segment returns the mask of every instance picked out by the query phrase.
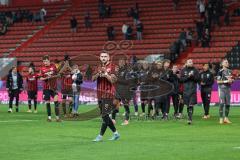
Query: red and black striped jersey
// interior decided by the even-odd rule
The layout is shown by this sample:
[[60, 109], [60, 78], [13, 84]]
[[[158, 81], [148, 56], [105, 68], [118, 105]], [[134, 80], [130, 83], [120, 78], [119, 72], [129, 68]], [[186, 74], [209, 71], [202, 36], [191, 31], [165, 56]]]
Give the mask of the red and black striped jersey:
[[36, 74], [29, 74], [29, 76], [28, 74], [26, 78], [27, 86], [27, 91], [37, 91], [38, 89], [38, 84], [37, 79], [38, 79]]
[[[97, 93], [98, 99], [109, 98], [114, 98], [115, 94], [115, 85], [110, 82], [107, 78], [103, 77], [98, 77], [97, 82]], [[105, 66], [101, 66], [97, 67], [97, 71], [95, 72], [100, 73], [107, 72], [109, 75], [114, 74], [115, 74], [115, 65], [111, 63], [109, 63]]]
[[71, 73], [67, 73], [63, 74], [63, 75], [61, 79], [61, 88], [62, 92], [64, 89], [64, 91], [68, 90], [66, 91], [72, 90], [72, 84], [73, 82]]
[[[50, 64], [49, 66], [45, 66], [41, 67], [40, 72], [40, 76], [44, 78], [48, 77], [52, 77], [57, 75], [57, 69], [55, 64]], [[43, 89], [47, 89], [56, 90], [57, 88], [57, 79], [55, 76], [54, 78], [50, 78], [46, 80], [44, 80]]]

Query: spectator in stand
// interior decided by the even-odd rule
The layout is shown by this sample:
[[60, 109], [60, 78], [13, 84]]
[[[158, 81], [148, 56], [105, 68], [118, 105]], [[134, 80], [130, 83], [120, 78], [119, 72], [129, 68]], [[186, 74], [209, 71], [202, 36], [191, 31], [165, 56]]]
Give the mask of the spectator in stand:
[[5, 35], [8, 29], [8, 28], [6, 23], [2, 25], [2, 28], [0, 32], [0, 36], [3, 35]]
[[210, 47], [210, 43], [211, 37], [209, 30], [210, 29], [205, 29], [205, 30], [202, 40], [202, 47]]
[[183, 27], [181, 30], [180, 36], [179, 34], [179, 39], [181, 43], [181, 47], [183, 51], [184, 51], [187, 45], [186, 43], [187, 37], [186, 33]]
[[125, 41], [127, 39], [127, 35], [128, 25], [124, 22], [122, 26], [122, 32], [124, 36]]
[[197, 42], [198, 42], [202, 39], [202, 35], [204, 27], [204, 25], [202, 21], [200, 21], [196, 20], [195, 22], [196, 26], [197, 38]]
[[112, 9], [111, 5], [107, 5], [105, 6], [106, 10], [106, 17], [111, 17], [112, 15]]
[[139, 13], [139, 4], [137, 3], [135, 3], [135, 8]]
[[22, 14], [22, 10], [19, 8], [17, 12], [17, 22], [22, 22], [23, 18]]
[[177, 56], [176, 51], [176, 46], [174, 41], [170, 46], [169, 51], [170, 51], [170, 55], [169, 59], [172, 61], [174, 61], [176, 58], [176, 54]]
[[181, 47], [180, 43], [182, 42], [178, 41], [176, 41], [172, 43], [170, 47], [170, 60], [174, 61], [174, 59], [175, 61], [177, 57], [178, 58], [180, 54], [180, 45]]
[[32, 22], [33, 20], [33, 14], [34, 13], [30, 12], [27, 18], [28, 23], [29, 22]]
[[93, 27], [92, 26], [92, 24], [90, 18], [90, 13], [88, 12], [86, 12], [84, 16], [84, 24], [86, 29]]
[[35, 12], [33, 16], [34, 22], [38, 22], [41, 21], [40, 12]]
[[217, 24], [220, 28], [220, 14], [217, 7], [215, 5], [213, 12], [213, 20], [214, 24]]
[[99, 3], [98, 8], [99, 13], [99, 17], [100, 19], [104, 19], [106, 15], [106, 9], [104, 3]]
[[137, 36], [137, 40], [142, 40], [142, 39], [143, 25], [141, 21], [139, 20], [138, 19], [136, 26]]
[[74, 33], [78, 32], [77, 31], [77, 27], [78, 23], [76, 18], [74, 17], [76, 16], [72, 16], [71, 20], [70, 21], [71, 32]]
[[136, 25], [138, 20], [139, 20], [139, 13], [137, 9], [134, 9], [133, 15], [134, 25]]
[[203, 0], [200, 0], [199, 5], [199, 12], [201, 16], [201, 18], [204, 18], [205, 12], [205, 5]]
[[47, 12], [45, 8], [42, 8], [40, 11], [40, 16], [41, 22], [45, 23], [46, 15], [47, 17]]
[[133, 17], [134, 12], [134, 8], [132, 7], [128, 10], [127, 15], [129, 17]]
[[174, 11], [175, 10], [177, 10], [177, 5], [178, 7], [179, 0], [172, 0], [173, 2]]
[[113, 41], [115, 38], [115, 31], [113, 26], [109, 25], [107, 27], [107, 33], [108, 39], [109, 41]]
[[230, 23], [230, 19], [229, 12], [230, 11], [226, 10], [224, 16], [224, 23], [227, 27]]
[[127, 40], [132, 40], [132, 34], [133, 30], [131, 26], [129, 25], [127, 29]]
[[187, 30], [187, 34], [186, 32], [187, 36], [186, 34], [186, 40], [187, 46], [190, 46], [191, 48], [192, 44], [193, 36], [193, 32], [191, 27], [190, 26]]

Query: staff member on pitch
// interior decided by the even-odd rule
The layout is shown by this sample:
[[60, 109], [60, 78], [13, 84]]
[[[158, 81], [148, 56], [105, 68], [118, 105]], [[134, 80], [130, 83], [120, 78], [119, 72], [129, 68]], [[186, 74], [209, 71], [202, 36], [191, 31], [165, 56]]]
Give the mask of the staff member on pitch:
[[8, 77], [7, 75], [6, 90], [8, 91], [9, 95], [9, 108], [8, 112], [11, 113], [12, 113], [12, 106], [14, 98], [15, 96], [15, 100], [16, 112], [19, 112], [19, 95], [23, 89], [23, 79], [21, 75], [17, 70], [17, 68], [15, 65], [9, 72]]
[[[219, 112], [220, 118], [219, 122], [220, 124], [227, 123], [231, 123], [231, 122], [228, 118], [230, 107], [231, 93], [231, 85], [233, 81], [232, 76], [231, 77], [232, 72], [229, 68], [228, 70], [229, 64], [227, 59], [224, 59], [222, 62], [222, 69], [218, 72], [217, 77], [218, 88], [219, 92], [220, 104]], [[224, 112], [224, 106], [225, 108], [225, 115]]]
[[207, 63], [203, 65], [203, 70], [200, 74], [200, 78], [201, 92], [201, 96], [203, 104], [204, 110], [204, 114], [203, 119], [207, 119], [210, 118], [209, 112], [211, 96], [212, 88], [212, 86], [214, 82], [214, 78], [213, 74], [210, 70], [209, 68], [209, 64]]
[[197, 105], [197, 85], [199, 78], [199, 73], [197, 69], [193, 66], [193, 61], [190, 59], [188, 59], [186, 63], [186, 66], [182, 69], [181, 73], [180, 80], [183, 84], [183, 100], [185, 105], [187, 105], [188, 119], [188, 123], [189, 125], [192, 124], [193, 107], [196, 103]]
[[[115, 86], [116, 88], [116, 93], [115, 97], [117, 102], [118, 103], [122, 102], [123, 105], [125, 110], [125, 119], [122, 125], [127, 125], [129, 124], [130, 114], [130, 107], [129, 109], [130, 100], [132, 99], [133, 95], [133, 91], [130, 91], [131, 85], [133, 83], [134, 79], [127, 79], [127, 75], [129, 74], [130, 69], [128, 68], [127, 59], [125, 56], [119, 58], [119, 63], [117, 69], [116, 67], [116, 71], [117, 81]], [[112, 118], [114, 118], [113, 116]]]
[[110, 128], [113, 133], [113, 137], [108, 140], [116, 140], [120, 138], [120, 134], [117, 131], [113, 123], [111, 118], [109, 116], [111, 113], [113, 109], [113, 101], [115, 93], [115, 89], [114, 84], [115, 83], [117, 79], [115, 73], [115, 67], [110, 61], [110, 57], [108, 53], [104, 52], [100, 53], [100, 59], [101, 63], [99, 67], [97, 69], [97, 73], [92, 77], [93, 81], [97, 81], [97, 91], [98, 103], [100, 108], [102, 119], [102, 123], [100, 133], [93, 141], [96, 142], [102, 141], [102, 138], [108, 126]]

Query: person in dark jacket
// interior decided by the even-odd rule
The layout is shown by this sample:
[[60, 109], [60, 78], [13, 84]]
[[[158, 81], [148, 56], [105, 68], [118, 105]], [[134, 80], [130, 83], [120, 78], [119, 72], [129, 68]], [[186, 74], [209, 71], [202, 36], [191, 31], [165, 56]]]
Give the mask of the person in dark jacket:
[[[130, 106], [130, 101], [133, 97], [133, 91], [131, 91], [131, 87], [132, 81], [135, 79], [129, 78], [128, 78], [127, 74], [128, 75], [130, 71], [130, 69], [127, 64], [127, 58], [125, 57], [121, 57], [118, 62], [118, 66], [116, 70], [117, 81], [115, 85], [116, 93], [115, 97], [116, 99], [117, 104], [119, 104], [121, 101], [123, 105], [125, 110], [125, 118], [123, 123], [121, 124], [124, 125], [129, 125], [130, 111], [129, 104]], [[115, 120], [116, 114], [118, 111], [118, 107], [115, 107], [117, 108], [113, 111], [112, 116], [113, 121], [115, 124]]]
[[127, 34], [126, 32], [127, 36], [127, 40], [131, 40], [132, 38], [132, 34], [133, 30], [131, 26], [129, 25], [127, 29]]
[[141, 21], [139, 20], [138, 19], [136, 26], [137, 36], [137, 40], [142, 40], [142, 39], [143, 25]]
[[78, 67], [79, 66], [75, 64], [73, 67], [73, 73], [72, 77], [73, 83], [72, 82], [73, 97], [74, 101], [73, 106], [72, 112], [73, 110], [73, 115], [76, 115], [78, 113], [79, 101], [80, 92], [81, 88], [80, 86], [83, 82], [83, 78], [82, 74], [79, 69]]
[[16, 105], [16, 112], [19, 112], [19, 95], [23, 89], [23, 79], [21, 75], [17, 70], [17, 68], [15, 65], [9, 72], [8, 77], [7, 75], [6, 90], [8, 91], [9, 95], [9, 108], [8, 112], [11, 113], [12, 113], [12, 106], [14, 98], [15, 98], [16, 102], [15, 107]]
[[174, 109], [174, 116], [175, 118], [179, 118], [179, 107], [180, 109], [179, 105], [180, 107], [179, 92], [179, 87], [180, 83], [179, 85], [180, 76], [179, 72], [178, 67], [177, 65], [173, 65], [172, 70], [173, 71], [172, 78], [172, 83], [174, 87], [174, 89], [171, 95], [173, 105]]
[[182, 69], [181, 73], [180, 80], [183, 84], [183, 100], [185, 105], [187, 105], [188, 119], [188, 123], [189, 125], [192, 124], [193, 107], [196, 103], [197, 105], [197, 85], [199, 78], [199, 73], [197, 69], [193, 66], [193, 61], [190, 59], [188, 59], [186, 63], [186, 66]]
[[[161, 76], [160, 77], [161, 79], [169, 82], [172, 83], [173, 80], [172, 79], [173, 73], [171, 69], [170, 68], [170, 62], [171, 64], [170, 60], [167, 59], [163, 61], [163, 71]], [[166, 98], [166, 102], [164, 108], [164, 112], [163, 119], [167, 120], [168, 119], [168, 115], [170, 110], [170, 94], [165, 96]]]
[[70, 21], [71, 32], [72, 32], [76, 33], [77, 31], [77, 27], [78, 23], [76, 17], [74, 16], [73, 15]]
[[92, 26], [90, 14], [90, 12], [86, 12], [84, 16], [84, 24], [86, 29], [93, 27]]
[[[150, 65], [147, 61], [143, 60], [140, 65], [141, 65], [141, 69], [140, 69], [138, 77], [139, 77], [139, 85], [141, 89], [142, 87], [143, 86], [149, 84], [149, 79], [150, 69]], [[149, 104], [148, 94], [149, 93], [141, 90], [140, 95], [141, 103], [142, 113], [140, 115], [141, 117], [145, 117], [146, 116], [145, 113], [145, 108], [146, 104]]]
[[107, 28], [107, 33], [108, 39], [109, 41], [113, 41], [115, 38], [115, 31], [113, 26], [111, 25], [110, 24]]
[[203, 104], [204, 110], [204, 114], [203, 119], [207, 119], [210, 118], [209, 112], [211, 96], [212, 86], [214, 82], [214, 78], [213, 74], [210, 70], [209, 68], [210, 68], [208, 63], [207, 63], [203, 65], [203, 71], [201, 72], [199, 77], [200, 77], [201, 92], [201, 96]]
[[[154, 85], [158, 85], [159, 81], [160, 81], [160, 77], [162, 73], [163, 69], [163, 65], [162, 61], [158, 61], [160, 60], [154, 62], [153, 67], [150, 74], [150, 77], [152, 81], [151, 83]], [[155, 117], [159, 117], [160, 115], [160, 113], [158, 112], [162, 111], [162, 115], [164, 115], [164, 109], [165, 103], [166, 101], [165, 96], [161, 96], [159, 97], [155, 97], [154, 100], [154, 111], [153, 116]]]
[[230, 18], [229, 11], [227, 9], [224, 15], [224, 22], [227, 27], [230, 23]]

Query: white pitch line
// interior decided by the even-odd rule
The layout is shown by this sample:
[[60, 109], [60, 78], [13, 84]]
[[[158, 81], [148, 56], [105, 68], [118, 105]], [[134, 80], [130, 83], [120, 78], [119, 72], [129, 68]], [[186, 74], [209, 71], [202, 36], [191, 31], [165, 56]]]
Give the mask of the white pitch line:
[[232, 147], [235, 149], [240, 149], [240, 145], [239, 147]]
[[0, 121], [0, 123], [5, 123], [18, 122], [27, 122], [38, 121], [36, 120], [11, 120], [7, 121]]

